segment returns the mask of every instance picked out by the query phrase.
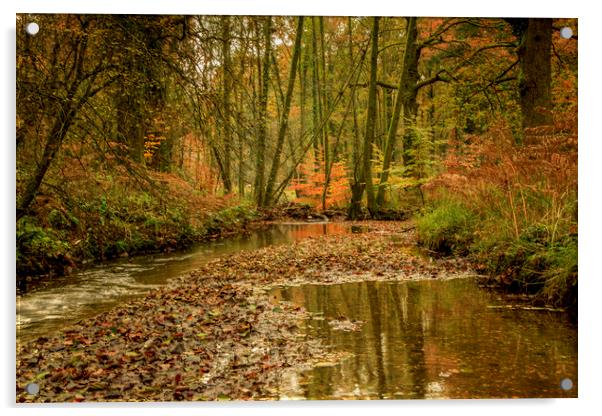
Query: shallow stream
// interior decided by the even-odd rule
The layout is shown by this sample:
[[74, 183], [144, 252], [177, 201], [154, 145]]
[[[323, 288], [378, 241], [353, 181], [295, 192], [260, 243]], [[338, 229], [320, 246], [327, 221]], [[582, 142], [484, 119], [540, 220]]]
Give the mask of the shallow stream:
[[[474, 280], [463, 278], [396, 282], [370, 281], [339, 284], [278, 287], [271, 291], [272, 303], [289, 302], [308, 310], [312, 317], [304, 322], [301, 331], [309, 338], [318, 337], [338, 359], [318, 363], [311, 371], [289, 374], [283, 378], [279, 394], [281, 399], [354, 399], [545, 397], [577, 397], [577, 328], [564, 313], [504, 308], [505, 303], [497, 294], [480, 288]], [[357, 232], [363, 231], [344, 223], [314, 223], [310, 224], [277, 224], [244, 237], [196, 245], [190, 251], [125, 259], [92, 267], [71, 276], [46, 282], [17, 297], [17, 340], [26, 341], [42, 335], [48, 335], [66, 325], [109, 309], [129, 299], [139, 296], [217, 257], [277, 244], [287, 244], [311, 236]]]

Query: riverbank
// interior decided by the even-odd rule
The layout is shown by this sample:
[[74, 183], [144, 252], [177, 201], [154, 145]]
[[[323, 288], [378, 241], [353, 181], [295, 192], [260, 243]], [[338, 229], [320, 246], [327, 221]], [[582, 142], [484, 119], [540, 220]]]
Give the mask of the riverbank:
[[417, 218], [418, 242], [436, 256], [465, 257], [478, 273], [483, 284], [505, 292], [520, 296], [534, 305], [541, 307], [566, 309], [576, 322], [577, 317], [578, 281], [578, 240], [576, 220], [570, 217], [570, 211], [566, 208], [568, 219], [560, 219], [551, 224], [547, 224], [542, 220], [534, 220], [516, 235], [503, 219], [491, 212], [484, 216], [479, 214], [475, 209], [458, 200], [446, 200], [437, 204], [434, 208]]
[[[215, 260], [159, 290], [46, 337], [18, 346], [17, 361], [17, 401], [123, 401], [261, 399], [278, 399], [280, 385], [286, 378], [315, 363], [334, 360], [336, 356], [317, 340], [303, 335], [298, 326], [308, 313], [300, 307], [285, 303], [274, 303], [269, 294], [273, 286], [309, 283], [333, 284], [352, 281], [381, 280], [436, 279], [467, 275], [470, 271], [465, 261], [450, 259], [430, 259], [422, 256], [415, 250], [413, 225], [406, 222], [364, 222], [348, 224], [350, 233], [307, 238], [291, 245], [269, 247]], [[32, 396], [24, 392], [25, 386], [33, 381], [41, 386], [40, 395]]]
[[174, 251], [189, 247], [192, 243], [248, 232], [251, 223], [261, 216], [254, 207], [228, 197], [213, 197], [193, 188], [191, 184], [176, 175], [153, 173], [147, 179], [150, 183], [134, 183], [126, 176], [98, 176], [94, 180], [87, 174], [62, 184], [66, 191], [45, 186], [27, 215], [16, 222], [16, 267], [18, 280], [25, 281], [40, 276], [67, 275], [84, 265], [120, 257], [127, 257], [150, 253]]

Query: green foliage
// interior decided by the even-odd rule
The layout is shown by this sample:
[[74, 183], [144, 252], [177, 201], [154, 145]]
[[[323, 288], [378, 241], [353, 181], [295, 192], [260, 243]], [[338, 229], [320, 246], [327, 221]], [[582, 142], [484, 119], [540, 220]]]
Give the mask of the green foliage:
[[[250, 205], [226, 205], [221, 201], [220, 206], [198, 205], [199, 201], [193, 198], [174, 198], [169, 190], [161, 193], [135, 188], [126, 182], [105, 180], [102, 175], [95, 175], [94, 182], [103, 189], [102, 193], [85, 192], [88, 183], [70, 188], [69, 199], [64, 201], [47, 189], [48, 200], [42, 206], [35, 205], [34, 215], [22, 218], [17, 224], [17, 275], [36, 275], [54, 272], [61, 274], [82, 260], [109, 259], [115, 257], [184, 248], [204, 238], [214, 238], [225, 233], [237, 232], [258, 215]], [[182, 187], [185, 182], [177, 178], [175, 185]]]
[[251, 220], [257, 217], [258, 215], [257, 211], [250, 205], [239, 205], [237, 206], [229, 207], [221, 210], [213, 214], [205, 221], [204, 228], [204, 234], [208, 236], [224, 232], [232, 231], [238, 228], [243, 227]]
[[74, 216], [63, 210], [54, 209], [49, 212], [48, 217], [48, 223], [55, 229], [61, 230], [64, 229], [70, 229], [77, 226], [79, 224], [79, 220]]
[[[388, 177], [386, 183], [382, 185], [386, 190], [386, 206], [393, 209], [403, 208], [411, 210], [414, 206], [418, 210], [424, 205], [420, 188], [440, 171], [440, 161], [439, 150], [443, 145], [443, 141], [434, 137], [432, 129], [413, 126], [406, 126], [407, 131], [412, 135], [412, 148], [405, 150], [407, 164], [400, 160], [391, 162], [388, 171]], [[378, 146], [373, 145], [373, 163], [376, 168], [373, 172], [375, 176], [373, 182], [378, 184], [384, 162], [384, 154]]]
[[[525, 229], [517, 238], [502, 237], [501, 233], [493, 234], [489, 240], [490, 244], [482, 244], [474, 245], [471, 249], [477, 259], [482, 262], [484, 270], [495, 276], [512, 290], [535, 294], [546, 304], [576, 307], [577, 293], [577, 279], [578, 263], [577, 236], [566, 234], [560, 238], [553, 236], [551, 231], [545, 224], [537, 223]], [[496, 244], [491, 244], [497, 236]]]
[[548, 251], [548, 260], [552, 266], [543, 272], [542, 277], [545, 282], [542, 294], [549, 303], [565, 305], [576, 309], [577, 305], [578, 262], [578, 253], [577, 238], [566, 239]]
[[61, 238], [60, 232], [37, 225], [34, 218], [25, 216], [16, 224], [16, 254], [17, 274], [38, 274], [42, 273], [49, 268], [61, 268], [65, 266], [65, 259], [69, 264], [69, 244]]
[[440, 158], [438, 150], [444, 144], [443, 140], [434, 137], [431, 127], [406, 126], [412, 136], [413, 145], [411, 149], [406, 149], [405, 152], [411, 162], [406, 168], [413, 176], [417, 182], [417, 186], [425, 183], [437, 173], [440, 171]]
[[499, 204], [492, 204], [487, 210], [477, 213], [458, 197], [455, 198], [448, 196], [435, 202], [435, 208], [417, 218], [417, 226], [420, 243], [430, 249], [445, 255], [459, 254], [468, 255], [472, 258], [480, 271], [485, 272], [512, 291], [534, 294], [539, 301], [546, 304], [576, 308], [577, 302], [578, 252], [577, 247], [576, 220], [570, 215], [575, 209], [575, 201], [568, 200], [564, 206], [551, 208], [555, 205], [541, 197], [537, 202], [531, 199], [531, 208], [538, 204], [549, 208], [536, 220], [521, 227], [522, 231], [516, 236], [513, 231], [514, 227], [513, 221], [506, 216]]
[[417, 226], [420, 243], [432, 250], [446, 255], [453, 254], [466, 254], [470, 245], [474, 238], [474, 233], [477, 221], [475, 214], [465, 206], [457, 202], [450, 200], [438, 202], [438, 205], [431, 211], [424, 214], [417, 219]]

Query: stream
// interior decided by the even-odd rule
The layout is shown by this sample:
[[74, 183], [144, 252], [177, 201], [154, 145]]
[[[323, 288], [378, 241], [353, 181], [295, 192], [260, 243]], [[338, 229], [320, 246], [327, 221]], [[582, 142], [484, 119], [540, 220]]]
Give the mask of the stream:
[[59, 328], [105, 311], [129, 299], [141, 296], [151, 290], [167, 283], [176, 277], [191, 271], [213, 259], [243, 251], [274, 245], [287, 244], [312, 236], [328, 234], [338, 234], [350, 232], [350, 226], [342, 223], [285, 223], [273, 224], [249, 234], [233, 238], [197, 244], [188, 250], [122, 259], [93, 266], [68, 276], [51, 278], [30, 287], [26, 293], [17, 295], [16, 301], [17, 311], [17, 340], [25, 341], [50, 334]]
[[[463, 279], [392, 282], [371, 281], [330, 285], [308, 285], [278, 288], [272, 291], [273, 300], [290, 302], [304, 307], [314, 314], [304, 324], [304, 333], [322, 339], [333, 351], [346, 353], [341, 361], [321, 362], [313, 369], [300, 375], [292, 374], [281, 386], [281, 399], [407, 399], [577, 397], [577, 330], [564, 313], [496, 308], [503, 303], [499, 296], [480, 288], [473, 279]], [[358, 323], [359, 330], [353, 331], [334, 325], [341, 321]], [[560, 383], [569, 378], [574, 385], [568, 390], [563, 390]]]
[[[270, 293], [272, 303], [286, 302], [303, 307], [311, 314], [300, 329], [306, 338], [319, 338], [339, 359], [319, 363], [308, 371], [287, 373], [280, 383], [279, 395], [280, 399], [358, 399], [557, 397], [577, 397], [577, 328], [563, 312], [504, 308], [505, 302], [498, 294], [481, 288], [471, 278], [412, 281], [368, 281], [338, 284], [310, 284], [275, 287]], [[188, 251], [124, 259], [95, 266], [71, 276], [47, 282], [17, 296], [17, 341], [27, 341], [53, 332], [69, 324], [97, 314], [145, 293], [218, 257], [277, 244], [289, 244], [307, 237], [325, 234], [341, 234], [360, 231], [345, 223], [292, 224], [275, 224], [246, 236], [196, 245]]]

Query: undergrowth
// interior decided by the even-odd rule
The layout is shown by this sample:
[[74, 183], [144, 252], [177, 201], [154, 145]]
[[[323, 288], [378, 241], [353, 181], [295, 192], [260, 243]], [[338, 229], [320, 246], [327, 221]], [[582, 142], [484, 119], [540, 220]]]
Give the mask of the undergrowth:
[[18, 276], [31, 276], [43, 274], [67, 274], [75, 267], [83, 263], [152, 252], [169, 251], [187, 247], [197, 241], [213, 238], [245, 228], [246, 224], [258, 214], [251, 206], [238, 205], [238, 201], [203, 195], [183, 179], [175, 175], [151, 172], [148, 183], [136, 183], [127, 176], [96, 174], [92, 175], [80, 173], [69, 177], [61, 183], [43, 185], [29, 214], [17, 222], [16, 235], [16, 267]]
[[578, 267], [577, 243], [577, 119], [564, 116], [556, 120], [555, 126], [535, 129], [526, 132], [525, 144], [517, 145], [508, 129], [500, 126], [484, 136], [467, 138], [468, 144], [451, 143], [444, 172], [424, 187], [430, 206], [417, 220], [419, 239], [423, 245], [442, 254], [466, 254], [472, 257], [478, 270], [490, 276], [495, 282], [511, 291], [532, 294], [535, 300], [543, 304], [568, 307], [576, 312]]

